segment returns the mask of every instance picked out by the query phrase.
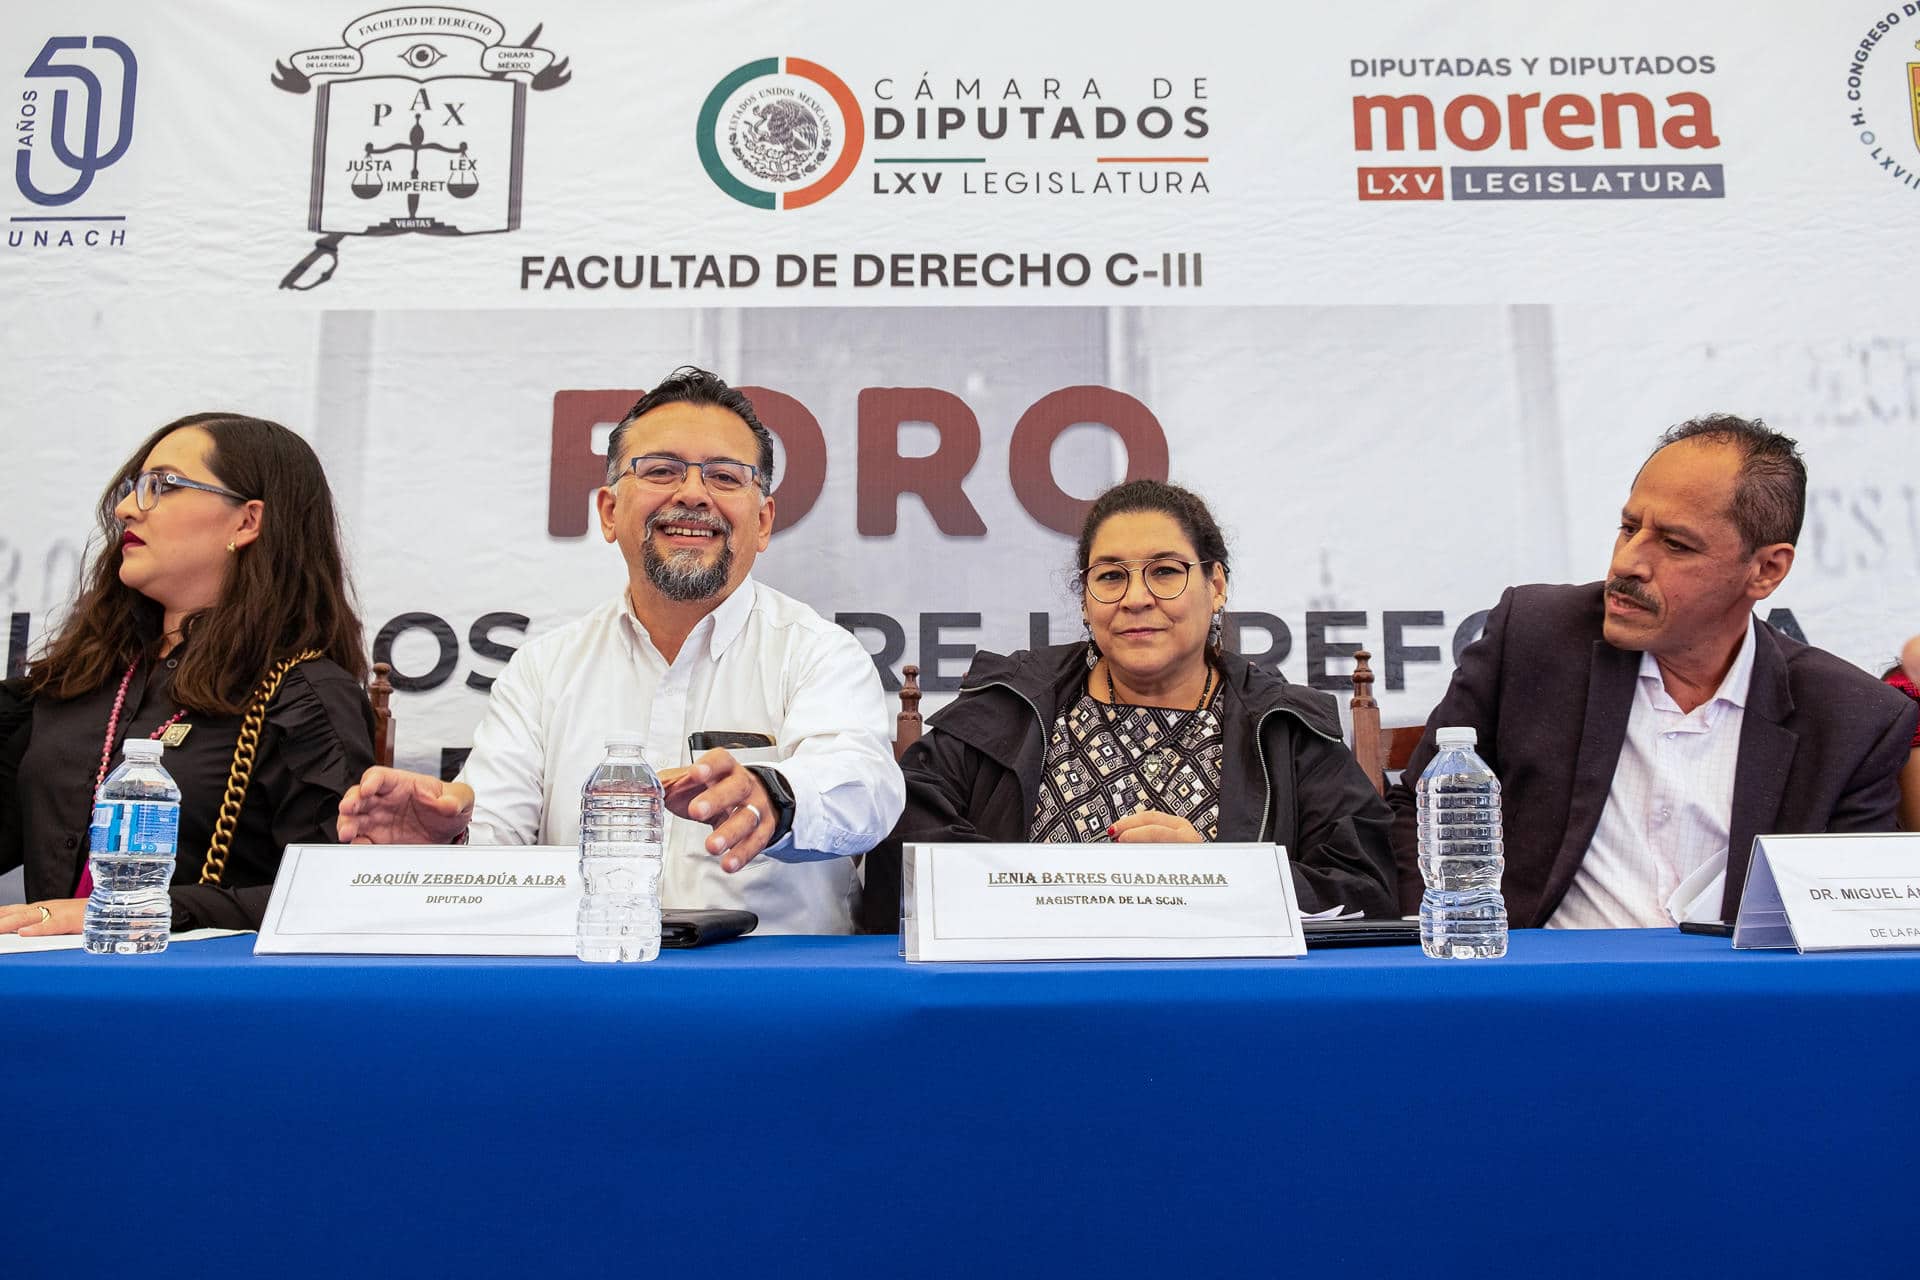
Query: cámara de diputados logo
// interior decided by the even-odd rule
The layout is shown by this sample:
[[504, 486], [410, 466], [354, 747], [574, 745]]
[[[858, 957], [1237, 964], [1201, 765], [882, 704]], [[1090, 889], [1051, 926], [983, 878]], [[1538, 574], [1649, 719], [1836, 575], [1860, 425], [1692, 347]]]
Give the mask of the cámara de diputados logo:
[[870, 168], [865, 196], [892, 200], [1204, 198], [1212, 193], [1208, 75], [1172, 67], [1121, 75], [1065, 66], [1021, 74], [981, 65], [903, 78], [876, 67], [865, 71], [866, 99], [857, 99], [842, 78], [819, 63], [795, 57], [769, 57], [737, 67], [706, 95], [696, 126], [697, 151], [709, 179], [731, 198], [756, 208], [787, 210], [814, 204], [845, 185], [858, 167]]
[[485, 13], [445, 7], [401, 7], [373, 12], [347, 25], [342, 46], [303, 50], [276, 64], [272, 84], [291, 94], [315, 93], [314, 137], [307, 228], [320, 234], [312, 250], [279, 281], [282, 288], [307, 291], [331, 279], [345, 236], [460, 236], [513, 231], [520, 226], [524, 124], [528, 91], [554, 90], [570, 81], [567, 61], [538, 46], [539, 25], [519, 44], [506, 44], [506, 27]]
[[712, 182], [736, 201], [761, 209], [797, 209], [820, 201], [844, 183], [857, 166], [866, 136], [859, 104], [843, 80], [821, 64], [797, 57], [771, 57], [749, 62], [726, 75], [707, 95], [697, 121], [697, 146], [703, 166]]

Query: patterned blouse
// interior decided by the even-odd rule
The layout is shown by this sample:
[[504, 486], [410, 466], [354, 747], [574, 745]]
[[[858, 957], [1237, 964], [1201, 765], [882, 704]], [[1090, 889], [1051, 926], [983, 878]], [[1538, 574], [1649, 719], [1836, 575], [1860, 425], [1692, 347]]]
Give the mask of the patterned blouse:
[[1199, 710], [1104, 704], [1085, 692], [1056, 719], [1043, 765], [1040, 795], [1029, 829], [1029, 840], [1036, 843], [1073, 843], [1107, 839], [1106, 830], [1116, 819], [1145, 808], [1185, 818], [1205, 840], [1213, 840], [1218, 826], [1224, 735], [1217, 712], [1218, 692]]

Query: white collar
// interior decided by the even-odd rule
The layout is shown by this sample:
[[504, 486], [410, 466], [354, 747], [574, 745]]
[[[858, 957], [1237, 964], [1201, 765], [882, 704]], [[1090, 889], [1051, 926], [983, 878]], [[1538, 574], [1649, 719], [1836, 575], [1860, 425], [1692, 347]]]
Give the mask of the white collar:
[[[709, 658], [717, 661], [741, 634], [752, 611], [758, 585], [749, 574], [713, 609], [698, 622], [690, 632], [682, 651], [699, 640], [704, 628]], [[629, 588], [623, 587], [617, 602], [617, 608], [635, 638], [643, 638], [651, 645], [651, 636], [633, 610]]]
[[[1756, 628], [1754, 621], [1750, 618], [1742, 643], [1731, 666], [1713, 695], [1702, 704], [1704, 708], [1718, 702], [1744, 709], [1748, 697], [1755, 658]], [[1640, 679], [1652, 679], [1655, 683], [1655, 690], [1669, 701], [1674, 701], [1665, 689], [1664, 679], [1657, 662], [1651, 652], [1643, 651], [1639, 672]]]

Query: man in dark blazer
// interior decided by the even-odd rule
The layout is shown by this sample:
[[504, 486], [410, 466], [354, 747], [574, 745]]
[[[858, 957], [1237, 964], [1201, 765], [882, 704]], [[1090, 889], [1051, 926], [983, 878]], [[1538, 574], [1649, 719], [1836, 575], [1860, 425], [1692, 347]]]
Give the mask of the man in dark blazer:
[[1756, 834], [1894, 829], [1898, 782], [1920, 707], [1831, 653], [1794, 641], [1752, 615], [1789, 572], [1804, 510], [1805, 470], [1793, 442], [1757, 422], [1716, 414], [1671, 429], [1634, 479], [1606, 581], [1577, 586], [1539, 585], [1510, 588], [1490, 614], [1482, 638], [1467, 648], [1399, 783], [1389, 791], [1403, 910], [1416, 911], [1424, 885], [1417, 863], [1414, 784], [1434, 754], [1437, 728], [1470, 725], [1478, 732], [1478, 751], [1502, 781], [1506, 868], [1502, 887], [1515, 927], [1543, 927], [1567, 904], [1559, 925], [1666, 924], [1668, 897], [1716, 845], [1727, 857], [1720, 918], [1734, 920]]

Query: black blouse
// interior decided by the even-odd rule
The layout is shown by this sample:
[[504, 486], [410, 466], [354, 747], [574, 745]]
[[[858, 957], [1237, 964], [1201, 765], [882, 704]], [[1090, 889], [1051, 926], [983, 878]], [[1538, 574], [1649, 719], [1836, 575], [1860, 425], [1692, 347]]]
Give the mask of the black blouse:
[[[180, 745], [167, 748], [161, 761], [182, 792], [176, 873], [173, 880], [174, 928], [256, 928], [286, 845], [335, 842], [338, 800], [372, 763], [372, 711], [361, 684], [331, 661], [317, 658], [292, 668], [269, 704], [253, 769], [219, 887], [198, 884], [225, 791], [242, 716], [213, 716], [190, 712], [177, 723], [191, 727]], [[30, 721], [8, 738], [0, 723], [0, 872], [23, 864], [28, 901], [73, 896], [87, 855], [94, 784], [119, 679], [90, 693], [62, 701], [43, 694], [33, 700]], [[129, 736], [148, 737], [179, 708], [168, 693], [179, 651], [157, 664], [143, 663], [129, 685], [109, 767], [119, 765], [121, 744]]]

